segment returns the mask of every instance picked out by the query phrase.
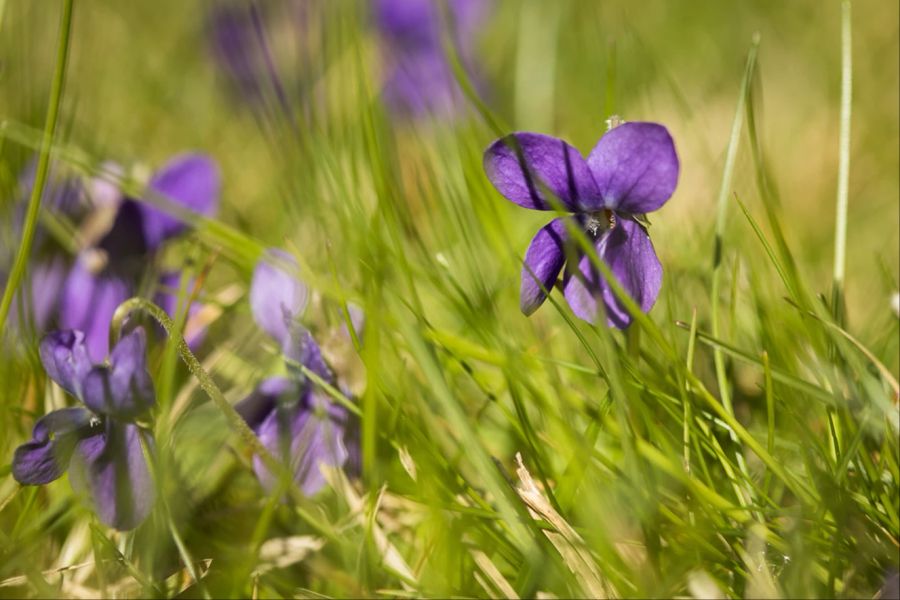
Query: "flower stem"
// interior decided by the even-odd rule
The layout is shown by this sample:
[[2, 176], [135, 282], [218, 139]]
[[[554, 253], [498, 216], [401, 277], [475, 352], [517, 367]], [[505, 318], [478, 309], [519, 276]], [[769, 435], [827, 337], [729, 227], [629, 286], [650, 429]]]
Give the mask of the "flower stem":
[[16, 291], [24, 278], [26, 268], [31, 249], [39, 215], [41, 202], [49, 168], [50, 151], [57, 124], [59, 111], [64, 85], [68, 54], [72, 18], [73, 0], [64, 0], [59, 31], [56, 65], [51, 86], [50, 97], [34, 180], [28, 205], [19, 248], [0, 303], [0, 329], [6, 331], [5, 324]]

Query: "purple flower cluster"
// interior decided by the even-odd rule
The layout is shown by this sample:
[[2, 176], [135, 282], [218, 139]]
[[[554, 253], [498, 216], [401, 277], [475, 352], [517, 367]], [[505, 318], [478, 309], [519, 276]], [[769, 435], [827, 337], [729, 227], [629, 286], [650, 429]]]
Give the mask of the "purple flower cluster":
[[[251, 308], [257, 324], [279, 344], [288, 364], [290, 376], [268, 378], [262, 381], [251, 395], [236, 405], [236, 409], [256, 433], [265, 447], [286, 464], [304, 493], [312, 495], [326, 484], [320, 465], [336, 468], [352, 465], [357, 461], [355, 431], [346, 408], [330, 399], [326, 391], [296, 369], [296, 365], [301, 365], [331, 386], [337, 386], [335, 375], [326, 363], [319, 346], [310, 333], [297, 322], [308, 301], [308, 289], [288, 271], [296, 269], [293, 259], [284, 252], [272, 250], [256, 265], [250, 291]], [[253, 465], [259, 480], [266, 489], [272, 489], [278, 480], [256, 456]]]
[[[136, 421], [147, 414], [155, 404], [154, 388], [145, 363], [146, 340], [143, 330], [138, 328], [123, 337], [113, 349], [107, 363], [96, 364], [89, 356], [83, 332], [71, 330], [53, 332], [45, 336], [40, 343], [40, 358], [48, 376], [83, 405], [49, 412], [35, 423], [31, 441], [16, 448], [12, 463], [13, 477], [23, 485], [42, 485], [58, 479], [68, 468], [72, 486], [79, 493], [89, 498], [101, 520], [112, 527], [123, 530], [134, 528], [148, 516], [154, 502], [155, 490], [141, 442], [142, 430]], [[152, 446], [152, 436], [144, 430], [148, 445]]]
[[[86, 334], [79, 330], [61, 330], [45, 335], [40, 344], [40, 358], [48, 376], [83, 405], [54, 411], [36, 421], [31, 440], [15, 449], [12, 475], [23, 485], [42, 485], [59, 478], [68, 469], [74, 489], [88, 498], [103, 522], [120, 530], [135, 528], [152, 510], [156, 490], [143, 452], [153, 450], [153, 435], [138, 424], [147, 417], [156, 403], [153, 385], [145, 363], [146, 341], [143, 329], [137, 328], [117, 342], [106, 362], [97, 364], [90, 354]], [[325, 389], [304, 375], [300, 364], [330, 386], [340, 386], [312, 335], [297, 320], [307, 304], [308, 290], [292, 273], [296, 264], [286, 253], [272, 249], [254, 270], [249, 303], [257, 323], [279, 344], [288, 367], [288, 376], [265, 378], [249, 396], [234, 406], [270, 452], [285, 463], [299, 488], [308, 495], [316, 494], [326, 483], [321, 466], [355, 468], [359, 461], [357, 429], [345, 407], [332, 401]], [[253, 459], [253, 468], [263, 488], [272, 492], [278, 482], [259, 456]], [[361, 315], [354, 312], [354, 325], [362, 329]]]

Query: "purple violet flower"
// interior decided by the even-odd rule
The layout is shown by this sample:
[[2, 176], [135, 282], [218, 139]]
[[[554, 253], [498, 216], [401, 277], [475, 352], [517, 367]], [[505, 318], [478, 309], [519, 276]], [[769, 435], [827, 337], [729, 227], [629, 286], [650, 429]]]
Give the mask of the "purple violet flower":
[[119, 530], [133, 529], [147, 517], [153, 506], [155, 489], [140, 441], [141, 432], [135, 420], [146, 414], [155, 404], [155, 393], [145, 360], [146, 341], [144, 331], [138, 327], [115, 344], [107, 363], [94, 364], [89, 357], [83, 332], [73, 330], [52, 332], [42, 339], [39, 349], [40, 358], [49, 377], [85, 406], [65, 408], [48, 413], [35, 423], [31, 440], [15, 449], [12, 465], [13, 477], [22, 485], [42, 485], [58, 479], [68, 468], [71, 483], [76, 492], [89, 498], [101, 521]]
[[646, 229], [638, 220], [641, 215], [659, 209], [675, 191], [679, 173], [679, 162], [671, 136], [662, 124], [633, 122], [619, 125], [605, 133], [585, 160], [576, 148], [559, 139], [535, 133], [515, 133], [494, 142], [484, 153], [484, 167], [490, 181], [506, 198], [523, 207], [538, 210], [552, 210], [558, 207], [573, 214], [555, 219], [539, 230], [526, 251], [521, 280], [520, 306], [523, 313], [530, 316], [543, 302], [566, 264], [562, 292], [576, 316], [592, 323], [604, 312], [609, 326], [625, 329], [633, 318], [615, 296], [609, 284], [570, 237], [566, 222], [582, 229], [591, 241], [598, 256], [607, 264], [619, 283], [644, 312], [650, 311], [656, 300], [662, 283], [662, 269]]
[[[66, 329], [77, 329], [84, 332], [89, 355], [96, 362], [108, 353], [108, 327], [116, 307], [135, 293], [149, 257], [167, 240], [187, 230], [187, 225], [175, 217], [165, 213], [154, 206], [121, 196], [110, 199], [104, 194], [105, 209], [116, 211], [112, 224], [94, 245], [83, 249], [76, 259], [63, 286], [58, 309], [60, 326]], [[209, 157], [199, 154], [183, 154], [173, 158], [154, 174], [148, 185], [148, 192], [167, 198], [197, 214], [210, 216], [217, 210], [220, 191], [220, 174], [216, 163]]]
[[[312, 496], [326, 484], [319, 465], [339, 468], [352, 465], [357, 458], [355, 432], [346, 408], [331, 401], [326, 392], [300, 372], [289, 368], [289, 376], [266, 379], [245, 399], [235, 407], [270, 452], [286, 464], [303, 492]], [[294, 321], [307, 303], [308, 292], [305, 286], [285, 270], [294, 262], [286, 253], [271, 249], [270, 256], [261, 260], [254, 271], [250, 295], [251, 308], [256, 322], [282, 346], [282, 351], [289, 360], [304, 366], [330, 385], [337, 386], [336, 377], [324, 360], [320, 348], [310, 333]], [[259, 457], [254, 457], [254, 470], [263, 487], [271, 491], [277, 482], [277, 477], [269, 472]]]
[[[461, 105], [462, 95], [443, 50], [441, 35], [442, 22], [439, 2], [435, 0], [377, 0], [375, 7], [375, 20], [385, 42], [387, 53], [387, 73], [385, 83], [385, 98], [389, 107], [397, 113], [419, 116], [429, 113], [442, 114], [451, 113]], [[449, 0], [447, 4], [451, 30], [464, 65], [471, 63], [471, 52], [475, 35], [486, 17], [491, 4], [488, 0]]]

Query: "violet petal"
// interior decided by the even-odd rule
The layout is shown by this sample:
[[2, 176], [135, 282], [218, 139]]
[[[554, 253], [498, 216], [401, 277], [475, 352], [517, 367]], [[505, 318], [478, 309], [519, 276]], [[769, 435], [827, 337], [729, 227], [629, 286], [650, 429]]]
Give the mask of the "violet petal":
[[526, 252], [521, 275], [520, 302], [520, 308], [525, 315], [531, 315], [546, 299], [548, 294], [552, 289], [565, 262], [565, 245], [569, 236], [565, 225], [566, 218], [558, 218], [553, 220], [538, 231], [532, 240]]
[[[221, 184], [221, 178], [218, 166], [210, 157], [200, 154], [183, 154], [175, 157], [158, 170], [149, 183], [147, 190], [200, 215], [211, 216], [217, 211]], [[142, 203], [144, 235], [148, 248], [153, 249], [158, 247], [163, 241], [184, 231], [188, 226], [181, 220], [149, 204]]]
[[15, 480], [24, 485], [42, 485], [59, 478], [68, 467], [72, 452], [79, 440], [90, 432], [91, 413], [83, 408], [65, 408], [48, 413], [35, 423], [31, 441], [21, 445], [15, 450], [12, 462], [12, 473]]
[[155, 500], [155, 487], [141, 446], [139, 429], [136, 425], [119, 423], [111, 419], [106, 422], [105, 432], [84, 439], [78, 444], [72, 456], [70, 468], [70, 480], [74, 489], [89, 498], [101, 521], [110, 526], [120, 530], [128, 530], [137, 527], [149, 514]]
[[73, 266], [65, 283], [59, 309], [60, 326], [66, 329], [77, 329], [83, 331], [88, 354], [94, 363], [102, 362], [109, 353], [109, 325], [116, 308], [130, 296], [130, 286], [122, 279], [112, 274], [95, 274], [88, 268], [85, 256], [79, 258]]
[[[609, 267], [621, 286], [635, 301], [643, 312], [648, 312], [655, 303], [662, 284], [662, 268], [649, 237], [643, 226], [631, 219], [619, 218], [615, 227], [599, 237], [595, 244], [598, 255]], [[583, 256], [579, 263], [578, 268], [585, 281], [575, 274], [569, 276], [564, 291], [567, 301], [576, 315], [589, 322], [595, 322], [599, 313], [598, 300], [602, 300], [606, 313], [608, 325], [623, 329], [629, 325], [632, 319], [626, 308], [620, 303], [602, 275], [595, 269], [588, 256]]]
[[84, 378], [82, 389], [82, 401], [94, 412], [122, 419], [132, 419], [146, 412], [155, 404], [155, 395], [152, 380], [146, 366], [146, 338], [143, 329], [138, 328], [123, 336], [113, 349], [110, 358], [109, 365], [96, 365]]
[[[292, 330], [289, 342], [283, 346], [283, 351], [286, 357], [291, 361], [301, 364], [330, 384], [334, 383], [335, 377], [332, 371], [325, 361], [320, 347], [309, 331], [296, 324]], [[301, 373], [300, 378], [305, 377]]]
[[76, 329], [50, 332], [42, 338], [39, 347], [39, 354], [45, 370], [49, 377], [68, 392], [76, 397], [80, 396], [81, 385], [83, 379], [93, 366], [86, 347], [84, 334]]
[[647, 213], [658, 209], [669, 199], [675, 190], [679, 173], [679, 162], [671, 136], [665, 127], [656, 123], [640, 122], [628, 122], [612, 129], [602, 136], [590, 154], [587, 160], [606, 208], [632, 213]]
[[484, 167], [488, 177], [493, 184], [507, 199], [526, 208], [542, 210], [552, 210], [555, 204], [547, 199], [547, 191], [568, 211], [575, 212], [601, 209], [598, 190], [588, 165], [577, 149], [557, 138], [536, 133], [515, 133], [495, 141], [484, 153]]
[[291, 394], [295, 398], [299, 397], [300, 393], [296, 382], [284, 377], [274, 377], [263, 380], [250, 395], [234, 405], [235, 410], [245, 421], [250, 428], [258, 432], [260, 426], [275, 408], [277, 401], [288, 401]]
[[[323, 396], [309, 389], [299, 403], [288, 407], [280, 406], [268, 416], [259, 429], [260, 440], [272, 454], [287, 464], [301, 490], [308, 495], [313, 495], [326, 485], [326, 481], [320, 470], [320, 465], [338, 468], [343, 466], [349, 455], [344, 442], [344, 420], [333, 414], [335, 405]], [[260, 457], [254, 457], [254, 469], [263, 487], [271, 492], [278, 480], [265, 466]]]
[[250, 302], [253, 315], [258, 325], [284, 346], [290, 338], [291, 323], [305, 308], [308, 298], [308, 291], [305, 285], [284, 269], [296, 265], [295, 260], [288, 253], [271, 248], [268, 253], [271, 257], [261, 259], [257, 264], [253, 274], [250, 291]]

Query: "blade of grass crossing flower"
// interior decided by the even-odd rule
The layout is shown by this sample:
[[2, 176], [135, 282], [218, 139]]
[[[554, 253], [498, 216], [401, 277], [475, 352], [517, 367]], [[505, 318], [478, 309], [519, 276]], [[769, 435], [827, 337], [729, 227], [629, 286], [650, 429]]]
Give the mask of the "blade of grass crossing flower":
[[40, 212], [41, 202], [50, 165], [50, 151], [57, 126], [59, 111], [63, 93], [67, 67], [73, 8], [73, 0], [63, 0], [57, 43], [56, 62], [38, 160], [33, 184], [22, 231], [21, 241], [0, 302], [0, 328], [6, 332], [5, 324], [16, 291], [19, 287], [25, 275]]

